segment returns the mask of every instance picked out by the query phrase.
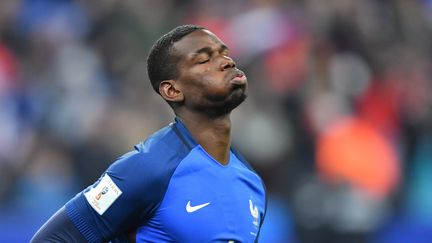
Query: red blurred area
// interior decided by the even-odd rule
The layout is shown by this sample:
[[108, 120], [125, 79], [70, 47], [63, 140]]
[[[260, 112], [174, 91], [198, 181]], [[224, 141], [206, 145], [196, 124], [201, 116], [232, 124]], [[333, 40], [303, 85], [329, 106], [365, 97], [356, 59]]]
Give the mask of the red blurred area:
[[358, 118], [347, 118], [329, 127], [326, 131], [319, 135], [317, 142], [317, 167], [320, 175], [326, 180], [337, 183], [348, 183], [374, 196], [385, 197], [389, 195], [395, 188], [398, 183], [400, 176], [399, 160], [395, 150], [390, 142], [375, 129], [370, 123]]
[[5, 46], [1, 43], [0, 44], [0, 90], [10, 89], [11, 88], [15, 87], [17, 80], [18, 73], [17, 68], [17, 64], [14, 56], [10, 50]]

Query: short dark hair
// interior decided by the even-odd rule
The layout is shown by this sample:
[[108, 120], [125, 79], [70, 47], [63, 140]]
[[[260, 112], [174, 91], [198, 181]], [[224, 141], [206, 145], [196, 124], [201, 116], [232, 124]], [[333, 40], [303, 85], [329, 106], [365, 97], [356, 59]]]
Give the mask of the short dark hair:
[[154, 90], [159, 94], [159, 86], [162, 81], [176, 78], [178, 75], [178, 70], [177, 63], [179, 57], [175, 55], [172, 48], [174, 43], [180, 40], [185, 36], [197, 30], [206, 28], [200, 26], [194, 25], [182, 25], [173, 29], [158, 39], [151, 48], [148, 56], [147, 63], [147, 70], [150, 81]]

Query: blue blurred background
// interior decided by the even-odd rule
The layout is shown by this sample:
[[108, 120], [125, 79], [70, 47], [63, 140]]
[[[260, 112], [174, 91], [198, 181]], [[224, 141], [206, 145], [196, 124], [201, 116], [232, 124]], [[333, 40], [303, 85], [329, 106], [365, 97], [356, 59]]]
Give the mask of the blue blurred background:
[[44, 221], [71, 197], [96, 180], [109, 164], [153, 132], [172, 121], [173, 115], [168, 107], [152, 90], [146, 75], [146, 57], [151, 44], [160, 36], [179, 24], [191, 23], [205, 26], [219, 36], [231, 49], [238, 66], [246, 72], [250, 83], [248, 100], [232, 114], [234, 143], [245, 155], [265, 180], [269, 196], [268, 211], [260, 242], [301, 243], [411, 243], [432, 242], [432, 0], [285, 0], [221, 0], [217, 1], [171, 0], [106, 0], [102, 1], [68, 0], [2, 0], [0, 4], [0, 242], [27, 242]]

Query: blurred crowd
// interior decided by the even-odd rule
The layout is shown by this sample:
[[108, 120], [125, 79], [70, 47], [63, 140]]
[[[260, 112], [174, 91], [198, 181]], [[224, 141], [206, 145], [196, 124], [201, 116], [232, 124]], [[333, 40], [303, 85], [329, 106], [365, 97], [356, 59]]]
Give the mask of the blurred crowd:
[[249, 98], [232, 114], [234, 143], [264, 178], [269, 196], [267, 217], [261, 235], [261, 242], [300, 243], [363, 243], [429, 242], [432, 237], [432, 33], [432, 0], [237, 0], [233, 1], [187, 0], [113, 0], [95, 1], [73, 0], [2, 0], [0, 4], [0, 242], [25, 242], [44, 221], [71, 197], [96, 180], [110, 163], [152, 133], [173, 120], [173, 115], [168, 106], [153, 91], [146, 74], [146, 58], [149, 48], [158, 37], [180, 24], [192, 23], [206, 27], [225, 41], [238, 65], [247, 74], [249, 82]]

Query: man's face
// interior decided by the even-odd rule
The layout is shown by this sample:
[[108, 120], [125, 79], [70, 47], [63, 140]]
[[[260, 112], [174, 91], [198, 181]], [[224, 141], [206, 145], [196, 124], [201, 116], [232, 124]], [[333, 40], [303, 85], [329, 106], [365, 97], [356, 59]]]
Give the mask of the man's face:
[[229, 57], [229, 53], [228, 49], [223, 42], [208, 30], [196, 30], [175, 43], [173, 45], [175, 53], [181, 58], [178, 65], [179, 73], [177, 80], [184, 96], [184, 105], [189, 108], [199, 111], [203, 111], [215, 115], [220, 115], [228, 113], [246, 99], [246, 94], [247, 80], [242, 71], [237, 69], [233, 60]]

